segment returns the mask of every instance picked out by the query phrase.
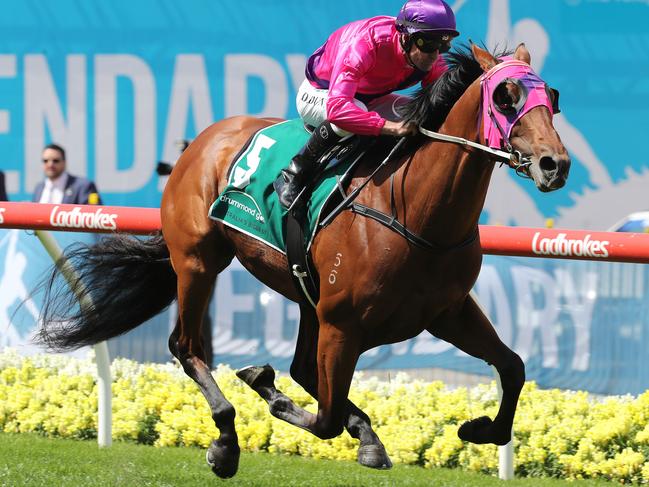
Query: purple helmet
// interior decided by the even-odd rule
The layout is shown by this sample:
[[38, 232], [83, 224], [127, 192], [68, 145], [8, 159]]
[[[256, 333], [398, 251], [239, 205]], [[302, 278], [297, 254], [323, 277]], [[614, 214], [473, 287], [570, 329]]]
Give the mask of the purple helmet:
[[445, 35], [456, 37], [459, 33], [456, 29], [456, 22], [454, 13], [448, 4], [442, 0], [408, 0], [401, 9], [396, 19], [396, 27], [399, 32], [410, 35], [416, 33], [427, 33]]

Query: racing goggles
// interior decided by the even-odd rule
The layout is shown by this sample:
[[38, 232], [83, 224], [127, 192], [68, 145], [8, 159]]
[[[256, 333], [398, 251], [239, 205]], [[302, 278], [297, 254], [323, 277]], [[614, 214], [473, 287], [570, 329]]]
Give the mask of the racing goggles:
[[436, 51], [440, 53], [445, 53], [449, 51], [451, 47], [451, 36], [447, 35], [441, 36], [439, 35], [413, 34], [412, 39], [415, 46], [423, 53], [432, 53]]

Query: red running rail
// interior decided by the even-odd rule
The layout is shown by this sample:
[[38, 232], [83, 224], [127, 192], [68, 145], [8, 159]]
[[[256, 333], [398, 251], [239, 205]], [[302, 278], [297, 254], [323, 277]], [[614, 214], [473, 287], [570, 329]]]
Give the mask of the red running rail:
[[[597, 232], [578, 230], [512, 227], [480, 225], [480, 238], [483, 251], [487, 254], [583, 260], [642, 263], [649, 263], [649, 234], [631, 233]], [[161, 229], [160, 213], [158, 208], [145, 208], [80, 205], [60, 205], [32, 203], [0, 202], [0, 228], [28, 229], [101, 233], [119, 232], [145, 235], [157, 232]]]
[[120, 207], [87, 205], [82, 205], [0, 202], [0, 228], [6, 228], [63, 231], [98, 233], [108, 233], [116, 231], [135, 234], [149, 234], [159, 231], [161, 227], [160, 213], [159, 209], [151, 208]]
[[483, 251], [487, 254], [583, 260], [642, 263], [649, 263], [649, 234], [639, 233], [597, 232], [578, 230], [490, 226], [482, 225], [480, 229], [480, 238]]

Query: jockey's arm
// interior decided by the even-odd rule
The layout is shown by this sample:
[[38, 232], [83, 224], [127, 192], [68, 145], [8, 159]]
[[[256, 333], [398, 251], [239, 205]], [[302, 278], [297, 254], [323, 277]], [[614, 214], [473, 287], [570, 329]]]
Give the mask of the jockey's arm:
[[327, 104], [327, 119], [341, 129], [354, 133], [364, 135], [382, 135], [403, 136], [416, 134], [418, 130], [416, 124], [410, 123], [389, 121], [381, 117], [377, 112], [367, 111], [355, 104], [354, 99], [358, 82], [351, 72], [342, 72], [336, 78], [336, 83], [330, 87], [329, 98]]
[[[357, 106], [359, 102], [355, 99], [358, 87], [365, 74], [372, 68], [376, 60], [375, 52], [370, 42], [361, 41], [356, 47], [342, 52], [331, 75], [327, 105], [327, 119], [336, 126], [346, 131], [358, 134], [375, 136], [382, 135], [403, 136], [416, 134], [418, 130], [416, 124], [410, 123], [388, 121], [375, 111], [367, 111], [366, 107]], [[436, 79], [447, 70], [446, 63], [442, 60], [435, 64], [426, 78], [429, 83]]]
[[369, 42], [360, 41], [360, 44], [340, 52], [330, 78], [329, 94], [326, 108], [327, 118], [331, 123], [346, 131], [363, 135], [379, 135], [386, 121], [376, 111], [368, 111], [364, 105], [358, 106], [358, 102], [355, 98], [360, 82], [368, 71], [373, 67], [375, 60], [375, 53]]
[[[415, 123], [411, 122], [397, 121], [399, 122], [386, 121], [380, 133], [386, 135], [399, 136], [416, 135], [418, 132], [418, 127]], [[422, 85], [425, 86], [435, 81], [445, 73], [448, 69], [446, 62], [443, 57], [439, 56], [430, 71], [422, 81]]]
[[398, 136], [398, 137], [410, 135], [416, 135], [418, 132], [418, 127], [415, 123], [411, 122], [401, 121], [395, 122], [386, 120], [384, 125], [381, 130], [381, 134], [384, 135]]

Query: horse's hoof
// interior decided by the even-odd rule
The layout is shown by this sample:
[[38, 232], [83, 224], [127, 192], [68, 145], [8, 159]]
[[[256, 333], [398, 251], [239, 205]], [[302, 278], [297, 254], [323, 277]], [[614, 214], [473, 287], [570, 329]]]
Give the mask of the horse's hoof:
[[464, 423], [458, 430], [458, 435], [460, 439], [477, 444], [491, 443], [502, 446], [508, 443], [511, 438], [511, 432], [505, 432], [505, 434], [501, 434], [494, 430], [494, 423], [489, 417], [483, 416]]
[[211, 468], [214, 474], [221, 478], [229, 478], [234, 476], [237, 473], [240, 454], [240, 449], [238, 444], [231, 445], [227, 445], [218, 440], [213, 440], [210, 446], [206, 453], [206, 461]]
[[248, 366], [241, 369], [236, 372], [237, 377], [239, 378], [247, 384], [254, 390], [257, 386], [264, 385], [274, 385], [275, 373], [273, 368], [268, 364], [262, 366]]
[[388, 469], [392, 468], [392, 463], [383, 446], [381, 445], [369, 444], [371, 445], [364, 445], [359, 447], [358, 452], [358, 462], [364, 466], [377, 469]]

